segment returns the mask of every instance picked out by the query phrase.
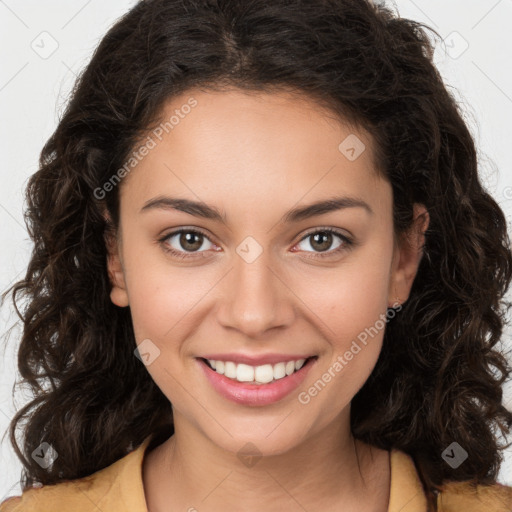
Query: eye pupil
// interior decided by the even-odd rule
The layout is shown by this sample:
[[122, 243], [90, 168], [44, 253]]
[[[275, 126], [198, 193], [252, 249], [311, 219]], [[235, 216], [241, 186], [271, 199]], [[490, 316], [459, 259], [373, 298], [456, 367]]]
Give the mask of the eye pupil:
[[[324, 251], [329, 249], [332, 243], [332, 234], [327, 232], [319, 232], [312, 235], [312, 237], [314, 241], [315, 242], [311, 244], [316, 250], [320, 251]], [[318, 241], [320, 245], [320, 247], [315, 247], [315, 245]], [[319, 239], [322, 240], [320, 243]]]

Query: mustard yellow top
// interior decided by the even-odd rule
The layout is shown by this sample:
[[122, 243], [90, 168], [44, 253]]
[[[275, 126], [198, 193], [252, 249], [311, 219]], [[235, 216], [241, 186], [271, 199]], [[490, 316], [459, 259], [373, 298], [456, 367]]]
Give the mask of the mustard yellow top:
[[[65, 481], [58, 484], [27, 489], [21, 496], [8, 498], [0, 504], [0, 512], [147, 512], [142, 476], [142, 464], [145, 452], [152, 437], [148, 436], [139, 447], [109, 466], [89, 476], [75, 480]], [[497, 484], [492, 486], [479, 486], [474, 492], [463, 482], [455, 483], [451, 482], [446, 485], [438, 496], [438, 512], [512, 512], [512, 487]], [[388, 512], [427, 512], [426, 498], [414, 462], [410, 456], [400, 450], [390, 450], [391, 474], [390, 497]]]

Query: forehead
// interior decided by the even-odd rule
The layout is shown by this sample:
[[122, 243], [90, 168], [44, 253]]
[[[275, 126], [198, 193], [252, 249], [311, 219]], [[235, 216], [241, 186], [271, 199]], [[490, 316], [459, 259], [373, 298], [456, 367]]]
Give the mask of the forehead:
[[238, 195], [252, 201], [295, 203], [307, 194], [311, 200], [320, 195], [346, 192], [379, 200], [378, 195], [389, 193], [389, 185], [376, 175], [372, 137], [362, 129], [357, 129], [341, 120], [307, 96], [289, 92], [255, 93], [233, 89], [224, 91], [191, 90], [169, 100], [161, 111], [159, 124], [149, 132], [146, 141], [151, 148], [124, 181], [122, 194], [131, 198], [130, 203], [139, 205], [150, 197], [165, 192], [176, 194], [177, 189], [190, 197], [195, 195], [206, 201], [207, 196], [213, 201]]

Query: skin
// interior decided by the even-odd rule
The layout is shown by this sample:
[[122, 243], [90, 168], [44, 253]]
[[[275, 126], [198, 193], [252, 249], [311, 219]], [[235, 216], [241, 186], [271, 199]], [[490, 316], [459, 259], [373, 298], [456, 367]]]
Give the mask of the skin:
[[[355, 440], [349, 429], [351, 400], [370, 375], [382, 347], [384, 328], [307, 404], [299, 403], [298, 394], [308, 390], [350, 347], [353, 340], [391, 307], [407, 300], [421, 257], [428, 214], [422, 205], [415, 205], [415, 223], [406, 240], [396, 241], [393, 235], [391, 184], [376, 175], [371, 136], [335, 118], [306, 96], [280, 92], [250, 94], [235, 89], [219, 92], [189, 91], [167, 103], [163, 116], [166, 120], [192, 96], [198, 105], [169, 132], [121, 182], [120, 227], [117, 239], [108, 241], [108, 268], [112, 282], [111, 301], [121, 307], [130, 306], [137, 344], [148, 338], [161, 352], [146, 369], [173, 405], [175, 434], [145, 456], [142, 476], [149, 511], [321, 511], [333, 510], [385, 512], [388, 506], [390, 478], [389, 453]], [[275, 404], [264, 406], [239, 406], [216, 393], [202, 373], [196, 358], [211, 352], [232, 352], [318, 354], [318, 359], [299, 388]], [[357, 197], [372, 207], [373, 216], [360, 207], [341, 209], [288, 224], [279, 221], [288, 210], [337, 195]], [[161, 194], [205, 202], [226, 215], [226, 223], [171, 209], [140, 210], [147, 201]], [[345, 242], [334, 235], [324, 252], [306, 231], [327, 227], [335, 228], [358, 244], [334, 253]], [[181, 227], [202, 229], [208, 236], [199, 239], [196, 252], [175, 236], [162, 243], [158, 239]], [[337, 147], [350, 134], [355, 134], [367, 147], [357, 159], [351, 162]], [[262, 247], [262, 254], [250, 264], [236, 253], [237, 246], [249, 235]], [[236, 455], [247, 442], [253, 442], [263, 457], [249, 468]], [[164, 243], [191, 257], [182, 260], [164, 252]]]

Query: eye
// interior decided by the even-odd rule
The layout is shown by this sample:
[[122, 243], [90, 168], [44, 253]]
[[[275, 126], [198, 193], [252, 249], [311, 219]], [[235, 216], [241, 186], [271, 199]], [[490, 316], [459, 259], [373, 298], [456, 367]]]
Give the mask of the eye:
[[[307, 241], [306, 247], [308, 245], [314, 250], [300, 249], [309, 252], [317, 253], [312, 257], [322, 257], [331, 256], [349, 248], [354, 245], [352, 240], [338, 231], [331, 228], [318, 228], [314, 231], [310, 232], [303, 237], [297, 246], [306, 241]], [[336, 238], [340, 241], [333, 247], [333, 241], [335, 242]]]
[[[165, 251], [180, 259], [186, 258], [207, 257], [208, 248], [217, 251], [221, 249], [211, 242], [206, 234], [197, 229], [181, 228], [162, 237], [159, 241]], [[314, 253], [310, 257], [316, 258], [331, 257], [354, 246], [355, 242], [345, 235], [338, 231], [332, 228], [316, 228], [316, 230], [312, 231], [305, 235], [295, 247], [307, 241], [311, 251], [306, 248], [298, 249], [303, 251]], [[336, 237], [339, 240], [333, 249], [333, 241], [336, 242]]]
[[159, 240], [165, 250], [170, 253], [180, 258], [194, 257], [194, 253], [199, 253], [203, 256], [201, 248], [205, 249], [204, 245], [206, 244], [206, 249], [211, 249], [214, 245], [205, 234], [198, 230], [194, 229], [183, 229], [183, 228], [166, 235]]

